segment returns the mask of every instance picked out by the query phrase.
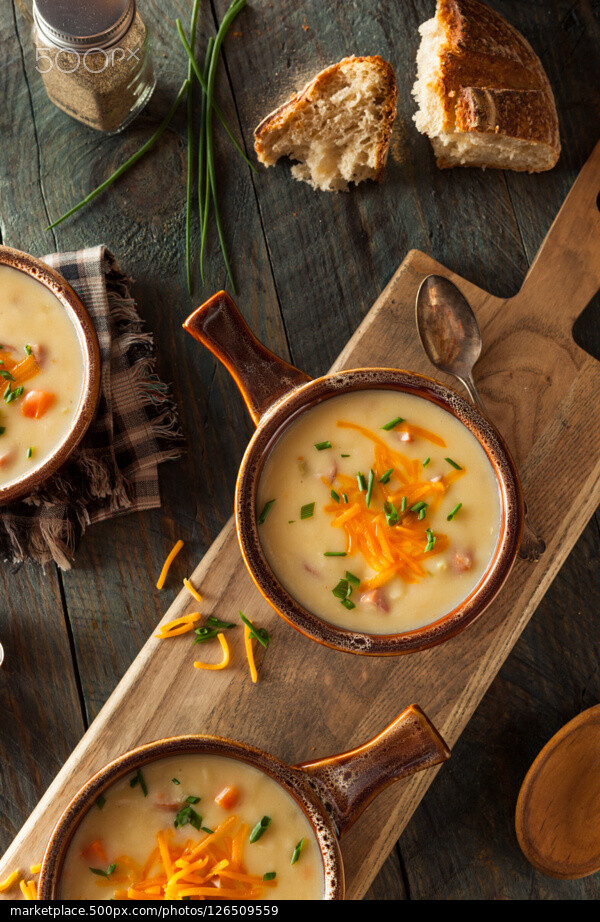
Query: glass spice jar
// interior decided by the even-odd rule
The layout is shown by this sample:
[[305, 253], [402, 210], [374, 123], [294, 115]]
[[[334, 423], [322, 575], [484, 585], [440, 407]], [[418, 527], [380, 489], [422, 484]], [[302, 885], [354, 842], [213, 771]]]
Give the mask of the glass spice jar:
[[33, 0], [33, 37], [36, 54], [36, 68], [42, 77], [48, 97], [54, 104], [74, 118], [94, 129], [108, 133], [119, 132], [140, 112], [150, 98], [156, 83], [150, 58], [148, 32], [137, 10], [134, 0]]

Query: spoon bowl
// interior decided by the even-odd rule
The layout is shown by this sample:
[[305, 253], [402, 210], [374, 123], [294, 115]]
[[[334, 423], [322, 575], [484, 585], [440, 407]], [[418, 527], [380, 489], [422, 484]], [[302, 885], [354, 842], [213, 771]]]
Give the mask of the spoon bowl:
[[[423, 348], [429, 359], [436, 368], [455, 377], [463, 384], [472, 402], [485, 414], [486, 410], [472, 375], [473, 368], [480, 356], [482, 348], [482, 335], [471, 307], [459, 288], [450, 280], [442, 276], [430, 275], [424, 279], [419, 288], [416, 300], [416, 324]], [[546, 545], [542, 538], [535, 533], [529, 521], [525, 503], [523, 535], [518, 557], [537, 562], [545, 550]]]

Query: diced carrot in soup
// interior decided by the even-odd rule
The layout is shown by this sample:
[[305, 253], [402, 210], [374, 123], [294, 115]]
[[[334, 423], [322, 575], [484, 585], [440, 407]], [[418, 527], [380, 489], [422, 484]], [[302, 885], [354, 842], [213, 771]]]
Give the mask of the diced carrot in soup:
[[90, 842], [86, 847], [82, 849], [81, 854], [86, 860], [92, 860], [105, 863], [107, 860], [107, 856], [102, 842], [99, 838]]
[[216, 803], [224, 809], [228, 810], [233, 808], [237, 803], [239, 799], [239, 790], [233, 786], [227, 785], [214, 798]]
[[55, 400], [55, 395], [49, 392], [38, 390], [29, 390], [23, 398], [21, 405], [21, 413], [26, 417], [38, 419], [44, 415], [53, 404]]

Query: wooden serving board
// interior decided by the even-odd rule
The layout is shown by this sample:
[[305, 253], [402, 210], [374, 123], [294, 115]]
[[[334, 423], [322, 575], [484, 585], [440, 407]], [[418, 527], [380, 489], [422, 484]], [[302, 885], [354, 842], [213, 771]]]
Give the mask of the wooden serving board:
[[[477, 623], [440, 647], [403, 657], [372, 658], [331, 651], [303, 637], [277, 617], [255, 589], [242, 563], [232, 520], [228, 523], [194, 572], [193, 580], [203, 593], [202, 612], [233, 619], [239, 609], [272, 633], [273, 641], [264, 655], [259, 651], [259, 684], [251, 684], [244, 654], [241, 629], [231, 632], [232, 662], [227, 671], [207, 672], [193, 669], [194, 658], [220, 653], [192, 645], [189, 635], [166, 641], [150, 638], [5, 855], [0, 870], [0, 880], [17, 866], [25, 870], [41, 859], [49, 834], [65, 805], [83, 782], [107, 761], [142, 742], [183, 733], [215, 733], [262, 747], [292, 764], [350, 748], [374, 736], [410, 702], [420, 703], [450, 745], [454, 744], [600, 500], [600, 416], [596, 411], [600, 389], [600, 364], [574, 344], [571, 325], [600, 287], [600, 144], [578, 178], [517, 295], [509, 300], [493, 297], [417, 251], [411, 251], [334, 365], [335, 369], [373, 365], [397, 367], [432, 375], [432, 370], [421, 349], [414, 322], [414, 301], [420, 281], [431, 272], [446, 275], [458, 284], [473, 305], [484, 336], [484, 352], [475, 373], [491, 417], [508, 442], [519, 467], [531, 521], [547, 542], [547, 550], [538, 564], [518, 560], [503, 591]], [[435, 769], [388, 788], [342, 838], [349, 900], [361, 898], [432, 781]], [[183, 590], [164, 617], [168, 621], [198, 606]]]

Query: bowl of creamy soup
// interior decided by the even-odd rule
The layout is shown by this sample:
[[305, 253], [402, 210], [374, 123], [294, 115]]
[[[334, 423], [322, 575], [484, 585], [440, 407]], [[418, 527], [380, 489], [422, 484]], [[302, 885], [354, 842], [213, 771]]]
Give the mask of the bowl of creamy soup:
[[39, 260], [8, 247], [0, 247], [0, 385], [2, 396], [0, 403], [0, 503], [4, 504], [32, 491], [64, 463], [83, 436], [94, 414], [99, 391], [100, 365], [97, 338], [92, 322], [79, 298], [62, 277]]
[[420, 707], [411, 705], [380, 735], [355, 751], [291, 767], [266, 752], [230, 740], [209, 736], [186, 736], [149, 743], [116, 759], [95, 775], [75, 796], [56, 825], [43, 859], [39, 883], [39, 898], [74, 900], [174, 900], [229, 901], [332, 900], [344, 897], [344, 873], [338, 839], [378, 792], [394, 781], [446, 760], [451, 753]]
[[338, 649], [373, 655], [407, 653], [446, 641], [475, 620], [494, 599], [507, 578], [519, 548], [523, 517], [522, 494], [515, 465], [499, 433], [475, 406], [444, 385], [426, 377], [398, 369], [368, 368], [338, 372], [313, 380], [267, 351], [251, 334], [229, 296], [220, 292], [186, 320], [185, 328], [213, 351], [234, 375], [257, 427], [242, 462], [236, 488], [236, 523], [241, 552], [256, 586], [281, 616], [307, 636]]

